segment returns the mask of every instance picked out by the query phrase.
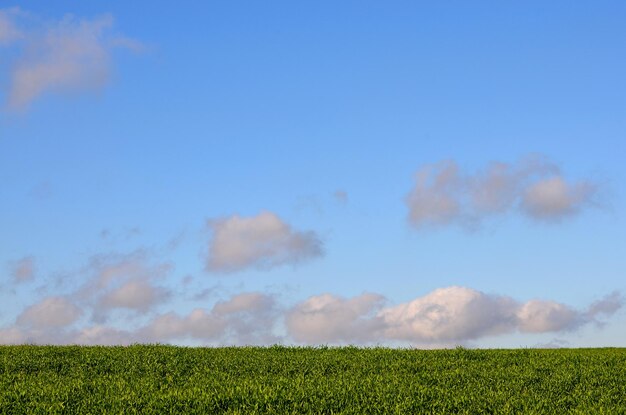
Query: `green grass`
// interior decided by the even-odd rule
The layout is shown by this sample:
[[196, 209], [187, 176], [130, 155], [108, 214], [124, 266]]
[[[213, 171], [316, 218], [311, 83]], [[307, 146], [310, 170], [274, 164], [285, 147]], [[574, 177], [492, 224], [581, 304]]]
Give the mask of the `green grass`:
[[137, 345], [128, 347], [98, 347], [8, 346], [0, 347], [0, 414], [34, 413], [117, 414], [176, 414], [187, 413], [210, 414], [326, 414], [503, 413], [535, 413], [626, 414], [626, 349], [494, 350], [399, 350], [380, 348], [296, 348], [280, 347], [258, 348], [188, 348]]

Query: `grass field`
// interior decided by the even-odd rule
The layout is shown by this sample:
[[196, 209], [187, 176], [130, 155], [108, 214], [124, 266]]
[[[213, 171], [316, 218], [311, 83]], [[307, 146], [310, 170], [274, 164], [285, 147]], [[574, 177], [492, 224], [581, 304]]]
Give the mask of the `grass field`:
[[254, 348], [188, 348], [138, 345], [128, 347], [30, 346], [0, 346], [0, 414], [39, 413], [175, 414], [186, 413], [211, 414], [256, 414], [260, 413], [303, 414], [524, 413], [626, 414], [626, 349], [492, 350], [474, 350], [462, 349], [433, 351], [377, 348], [294, 348], [284, 347]]

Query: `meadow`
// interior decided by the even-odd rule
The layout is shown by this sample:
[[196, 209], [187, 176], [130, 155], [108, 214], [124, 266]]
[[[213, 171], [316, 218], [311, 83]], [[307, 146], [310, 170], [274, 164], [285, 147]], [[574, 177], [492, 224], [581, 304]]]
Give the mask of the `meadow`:
[[535, 413], [626, 414], [626, 349], [553, 349], [474, 350], [461, 348], [447, 350], [425, 350], [343, 347], [249, 347], [189, 348], [159, 345], [136, 345], [124, 347], [36, 346], [0, 346], [0, 414], [184, 414], [400, 414], [439, 413], [444, 414]]

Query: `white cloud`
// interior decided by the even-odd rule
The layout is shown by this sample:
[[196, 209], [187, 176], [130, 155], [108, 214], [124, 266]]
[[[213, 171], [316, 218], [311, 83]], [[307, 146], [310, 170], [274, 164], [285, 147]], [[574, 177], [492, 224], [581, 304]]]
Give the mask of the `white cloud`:
[[436, 290], [425, 296], [417, 298], [412, 301], [382, 310], [381, 315], [385, 323], [385, 336], [392, 339], [405, 340], [420, 342], [433, 342], [471, 340], [488, 335], [499, 334], [510, 330], [515, 324], [515, 317], [516, 303], [508, 297], [490, 296], [478, 291], [469, 288], [453, 286]]
[[432, 166], [425, 166], [416, 173], [416, 185], [406, 199], [410, 209], [409, 216], [410, 222], [417, 227], [432, 225], [441, 225], [449, 223], [459, 216], [461, 205], [456, 196], [461, 186], [457, 164], [452, 161], [445, 161]]
[[27, 282], [33, 280], [35, 276], [35, 260], [33, 256], [29, 256], [21, 259], [13, 263], [11, 272], [14, 282], [19, 283]]
[[617, 292], [593, 304], [586, 310], [581, 311], [557, 302], [545, 300], [533, 300], [521, 303], [507, 296], [491, 295], [466, 287], [453, 286], [439, 289], [406, 303], [381, 308], [381, 297], [373, 294], [345, 299], [328, 294], [312, 297], [291, 309], [286, 316], [286, 323], [289, 335], [297, 341], [310, 344], [355, 342], [360, 343], [408, 342], [423, 345], [460, 343], [490, 336], [516, 332], [539, 333], [572, 331], [587, 323], [598, 323], [599, 315], [610, 316], [623, 305], [622, 297]]
[[42, 24], [40, 20], [21, 12], [16, 9], [0, 11], [0, 43], [9, 43], [19, 39], [19, 50], [15, 61], [11, 63], [10, 85], [8, 93], [8, 105], [14, 109], [21, 109], [26, 107], [40, 95], [50, 92], [67, 92], [93, 90], [99, 90], [109, 82], [111, 69], [111, 55], [114, 48], [124, 48], [136, 50], [140, 47], [139, 42], [120, 36], [112, 35], [113, 17], [109, 14], [92, 19], [81, 19], [68, 14], [61, 20]]
[[17, 319], [17, 323], [22, 326], [40, 329], [47, 329], [67, 326], [73, 323], [82, 315], [82, 311], [67, 299], [63, 297], [53, 296], [45, 299], [40, 302], [29, 307], [20, 314]]
[[522, 206], [527, 213], [534, 218], [549, 220], [560, 219], [566, 216], [574, 214], [591, 202], [593, 196], [597, 190], [597, 186], [588, 182], [580, 182], [572, 184], [568, 184], [562, 177], [556, 176], [539, 181], [528, 187], [523, 195]]
[[213, 233], [213, 237], [209, 247], [209, 253], [207, 261], [207, 269], [211, 271], [226, 272], [235, 272], [247, 268], [268, 269], [285, 264], [293, 264], [322, 255], [322, 245], [320, 239], [313, 231], [303, 232], [295, 230], [273, 213], [265, 211], [253, 217], [242, 217], [238, 215], [234, 215], [227, 218], [208, 221]]
[[312, 297], [290, 309], [286, 316], [286, 325], [290, 335], [297, 341], [307, 343], [364, 342], [375, 339], [378, 330], [382, 327], [380, 319], [372, 314], [383, 305], [384, 298], [379, 295], [366, 293], [351, 299], [347, 299], [330, 294], [325, 294]]
[[[431, 348], [449, 346], [487, 337], [515, 333], [561, 333], [572, 332], [588, 324], [602, 325], [605, 320], [622, 308], [625, 301], [620, 293], [614, 292], [582, 309], [577, 309], [555, 301], [540, 299], [521, 302], [507, 296], [489, 294], [466, 287], [454, 286], [436, 290], [407, 302], [389, 306], [381, 295], [368, 293], [350, 298], [329, 294], [313, 296], [286, 309], [278, 305], [274, 296], [258, 292], [241, 293], [216, 303], [209, 309], [197, 308], [184, 315], [173, 312], [158, 315], [146, 323], [142, 319], [126, 321], [130, 324], [120, 328], [114, 325], [94, 324], [77, 327], [73, 325], [82, 314], [81, 310], [64, 297], [50, 297], [26, 309], [16, 320], [17, 325], [0, 328], [0, 344], [36, 343], [41, 344], [124, 344], [152, 342], [177, 343], [191, 341], [206, 345], [255, 344], [265, 345], [286, 342], [313, 344], [375, 344], [410, 345]], [[287, 338], [281, 334], [285, 329]]]
[[485, 169], [474, 174], [464, 174], [456, 162], [450, 160], [424, 166], [416, 173], [414, 187], [405, 200], [409, 209], [409, 222], [418, 229], [456, 224], [470, 228], [478, 226], [483, 219], [514, 211], [518, 211], [535, 220], [557, 220], [579, 212], [583, 208], [591, 204], [597, 192], [597, 186], [588, 181], [578, 182], [567, 182], [562, 176], [558, 167], [544, 158], [535, 155], [513, 164], [493, 162]]
[[517, 312], [519, 331], [536, 333], [553, 332], [573, 329], [583, 323], [581, 313], [563, 304], [550, 301], [538, 300], [531, 300], [521, 306]]
[[273, 333], [273, 328], [279, 315], [279, 310], [274, 297], [267, 294], [256, 292], [233, 295], [229, 300], [216, 303], [212, 310], [212, 314], [220, 317], [225, 320], [227, 329], [225, 335], [225, 339], [233, 343], [250, 345], [255, 344], [270, 344], [277, 343], [280, 338]]

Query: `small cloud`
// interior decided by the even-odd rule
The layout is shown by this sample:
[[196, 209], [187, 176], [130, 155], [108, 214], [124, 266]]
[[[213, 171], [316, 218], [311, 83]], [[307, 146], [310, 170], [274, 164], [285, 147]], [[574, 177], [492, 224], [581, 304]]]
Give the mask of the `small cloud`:
[[29, 256], [14, 262], [12, 266], [11, 274], [15, 283], [22, 283], [26, 282], [31, 281], [35, 278], [35, 257]]
[[53, 296], [45, 299], [40, 302], [29, 307], [20, 314], [17, 319], [17, 323], [22, 326], [30, 327], [38, 329], [47, 329], [65, 327], [75, 322], [82, 314], [82, 310], [77, 307], [66, 298], [57, 296]]
[[421, 167], [416, 174], [414, 187], [406, 198], [406, 202], [409, 209], [409, 222], [415, 229], [433, 228], [457, 224], [469, 229], [476, 228], [485, 219], [513, 212], [520, 212], [532, 219], [542, 221], [556, 221], [579, 213], [582, 209], [591, 205], [597, 193], [598, 186], [588, 181], [568, 182], [562, 175], [559, 168], [544, 157], [535, 155], [526, 158], [517, 163], [492, 162], [487, 168], [474, 174], [463, 173], [455, 161], [449, 160]]
[[73, 296], [78, 302], [90, 305], [93, 313], [93, 319], [98, 322], [105, 321], [110, 310], [123, 309], [144, 313], [169, 299], [171, 295], [171, 290], [156, 285], [155, 283], [168, 275], [172, 268], [169, 263], [151, 264], [144, 250], [125, 255], [101, 255], [92, 257], [88, 266], [80, 273], [87, 276], [85, 283], [77, 289]]
[[311, 231], [305, 232], [295, 230], [272, 212], [262, 212], [256, 216], [250, 217], [243, 217], [235, 215], [226, 218], [209, 221], [209, 226], [213, 232], [213, 237], [209, 247], [206, 270], [218, 272], [236, 272], [247, 268], [268, 269], [287, 264], [296, 264], [322, 255], [322, 244], [317, 234]]
[[336, 190], [336, 191], [332, 193], [333, 197], [338, 203], [342, 204], [346, 204], [348, 201], [348, 193], [344, 190]]
[[140, 280], [131, 280], [116, 288], [101, 297], [99, 301], [98, 306], [103, 309], [108, 309], [123, 308], [143, 312], [147, 311], [157, 304], [161, 303], [169, 298], [170, 294], [169, 290], [151, 285], [148, 281], [139, 279]]

